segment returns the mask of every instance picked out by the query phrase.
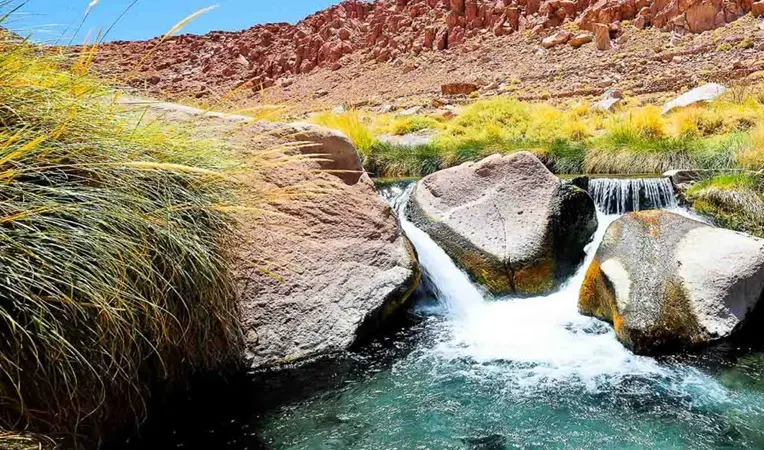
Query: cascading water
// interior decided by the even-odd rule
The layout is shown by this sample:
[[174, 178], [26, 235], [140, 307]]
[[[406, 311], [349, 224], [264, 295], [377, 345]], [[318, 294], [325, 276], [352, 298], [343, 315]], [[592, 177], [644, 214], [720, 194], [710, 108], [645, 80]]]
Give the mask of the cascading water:
[[589, 192], [601, 212], [605, 214], [616, 214], [621, 215], [628, 212], [653, 209], [663, 209], [674, 208], [678, 206], [672, 183], [668, 178], [642, 178], [626, 179], [594, 178], [589, 181]]
[[[599, 212], [600, 225], [587, 251], [586, 263], [561, 289], [548, 295], [525, 298], [487, 298], [430, 237], [405, 218], [405, 206], [412, 187], [402, 184], [386, 188], [382, 194], [399, 213], [401, 226], [417, 250], [428, 289], [421, 294], [436, 297], [440, 307], [431, 307], [431, 297], [415, 299], [418, 324], [360, 356], [363, 366], [356, 376], [341, 377], [337, 388], [311, 396], [262, 415], [220, 421], [215, 429], [203, 430], [206, 441], [192, 438], [178, 442], [186, 449], [355, 450], [430, 449], [478, 450], [539, 449], [614, 449], [635, 448], [715, 450], [764, 447], [764, 354], [752, 353], [739, 363], [719, 362], [710, 356], [665, 360], [636, 356], [619, 344], [610, 325], [580, 315], [577, 310], [578, 292], [587, 267], [607, 227], [618, 215]], [[610, 182], [610, 191], [638, 187], [640, 191], [651, 183]], [[653, 207], [675, 205], [669, 197], [651, 194]], [[392, 361], [374, 359], [378, 350], [387, 355], [391, 348], [398, 352]], [[615, 198], [621, 212], [627, 210], [623, 195], [603, 195], [602, 199]], [[625, 201], [634, 208], [633, 197]], [[168, 431], [176, 443], [175, 430]]]
[[578, 292], [588, 266], [609, 224], [619, 216], [598, 214], [599, 226], [593, 241], [588, 248], [586, 261], [571, 279], [559, 290], [549, 295], [529, 298], [508, 298], [487, 302], [469, 278], [427, 234], [408, 221], [405, 214], [406, 205], [414, 184], [403, 190], [399, 186], [394, 194], [388, 191], [388, 202], [397, 207], [402, 227], [416, 249], [425, 275], [434, 288], [435, 295], [447, 310], [458, 312], [451, 317], [452, 338], [439, 343], [438, 352], [449, 358], [470, 358], [481, 363], [496, 361], [511, 361], [524, 364], [524, 368], [513, 371], [513, 383], [524, 384], [575, 377], [587, 383], [593, 383], [605, 374], [654, 372], [659, 369], [652, 359], [635, 357], [617, 341], [608, 326], [594, 319], [579, 315], [577, 308]]
[[466, 274], [459, 269], [448, 256], [426, 233], [419, 229], [406, 219], [406, 209], [407, 201], [415, 184], [411, 184], [400, 196], [392, 199], [391, 205], [397, 206], [402, 228], [416, 249], [427, 285], [448, 312], [455, 316], [465, 318], [474, 313], [475, 309], [484, 302], [483, 296]]

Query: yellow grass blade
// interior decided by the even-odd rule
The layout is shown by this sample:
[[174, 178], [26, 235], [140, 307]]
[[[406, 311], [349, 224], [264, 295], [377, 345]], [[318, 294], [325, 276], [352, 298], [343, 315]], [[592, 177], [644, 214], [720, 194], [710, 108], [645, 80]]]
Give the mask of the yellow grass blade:
[[143, 56], [136, 66], [132, 70], [127, 77], [128, 80], [132, 79], [137, 71], [142, 67], [145, 62], [166, 40], [174, 35], [192, 21], [200, 16], [217, 8], [219, 5], [215, 5], [201, 9], [186, 17], [175, 25], [167, 32], [163, 36], [158, 44]]

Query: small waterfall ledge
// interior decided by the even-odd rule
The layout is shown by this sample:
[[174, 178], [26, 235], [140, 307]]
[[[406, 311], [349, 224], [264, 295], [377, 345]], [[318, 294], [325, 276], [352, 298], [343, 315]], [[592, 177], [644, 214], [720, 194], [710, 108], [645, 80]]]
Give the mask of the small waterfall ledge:
[[670, 209], [677, 208], [678, 204], [672, 183], [668, 178], [625, 178], [621, 179], [611, 178], [594, 178], [589, 180], [589, 192], [598, 208], [603, 214], [616, 214], [620, 215], [634, 211], [657, 209]]

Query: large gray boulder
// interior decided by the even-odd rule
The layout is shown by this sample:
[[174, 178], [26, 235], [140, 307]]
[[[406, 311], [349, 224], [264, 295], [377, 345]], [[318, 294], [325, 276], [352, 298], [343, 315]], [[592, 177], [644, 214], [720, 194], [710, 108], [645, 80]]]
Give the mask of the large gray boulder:
[[639, 354], [664, 353], [710, 343], [732, 336], [746, 324], [764, 291], [764, 240], [740, 233], [710, 226], [667, 211], [644, 211], [625, 215], [610, 226], [587, 273], [580, 292], [579, 311], [612, 323], [619, 340]]
[[596, 208], [587, 192], [569, 183], [564, 184], [530, 153], [520, 152], [509, 156], [494, 155], [476, 163], [468, 163], [433, 174], [418, 182], [411, 197], [408, 213], [411, 220], [428, 234], [475, 279], [495, 294], [515, 293], [534, 294], [552, 290], [580, 264], [584, 255], [583, 250], [597, 227]]
[[[234, 270], [237, 280], [246, 361], [252, 369], [271, 367], [341, 352], [368, 339], [402, 306], [419, 282], [420, 271], [412, 246], [402, 234], [393, 211], [377, 193], [371, 180], [362, 167], [358, 152], [343, 134], [323, 127], [302, 123], [287, 125], [257, 122], [248, 117], [211, 112], [169, 103], [133, 101], [125, 103], [126, 107], [148, 107], [150, 114], [196, 127], [201, 136], [229, 140], [241, 150], [241, 157], [268, 155], [270, 170], [258, 170], [236, 176], [244, 187], [244, 203], [247, 195], [274, 196], [273, 204], [260, 207], [263, 211], [243, 215], [232, 251], [238, 260]], [[297, 194], [295, 198], [284, 198], [284, 194]], [[314, 157], [305, 160], [300, 154]]]
[[318, 161], [307, 160], [275, 168], [267, 172], [263, 181], [277, 187], [300, 186], [319, 190], [318, 194], [274, 204], [274, 214], [265, 222], [243, 223], [243, 229], [248, 241], [239, 249], [240, 263], [236, 270], [239, 276], [243, 326], [248, 360], [251, 367], [258, 368], [293, 362], [340, 352], [368, 339], [408, 298], [418, 286], [420, 271], [413, 248], [402, 233], [393, 211], [378, 194], [371, 179], [363, 170], [356, 150], [346, 137], [339, 133], [312, 125], [294, 124], [282, 132], [270, 134], [311, 144], [298, 150], [304, 153], [321, 155]]

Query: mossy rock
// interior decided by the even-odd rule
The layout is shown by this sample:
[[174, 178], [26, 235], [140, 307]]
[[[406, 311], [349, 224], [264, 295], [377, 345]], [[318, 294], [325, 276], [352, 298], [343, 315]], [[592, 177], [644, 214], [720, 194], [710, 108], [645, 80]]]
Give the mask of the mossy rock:
[[708, 344], [735, 336], [745, 325], [752, 325], [753, 313], [764, 293], [764, 240], [728, 230], [712, 227], [676, 214], [664, 211], [646, 211], [626, 215], [610, 226], [586, 274], [579, 296], [579, 311], [584, 314], [612, 323], [620, 341], [639, 354], [669, 353]]

